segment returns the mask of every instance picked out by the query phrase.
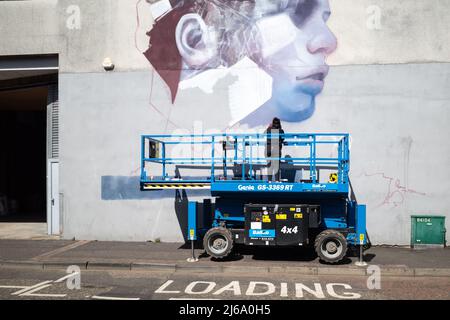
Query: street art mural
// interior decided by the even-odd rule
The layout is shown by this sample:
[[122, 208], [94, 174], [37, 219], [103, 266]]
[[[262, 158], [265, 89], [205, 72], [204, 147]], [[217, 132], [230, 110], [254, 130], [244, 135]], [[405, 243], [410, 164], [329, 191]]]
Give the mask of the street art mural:
[[[336, 50], [336, 38], [327, 25], [327, 21], [331, 13], [328, 0], [161, 0], [148, 2], [137, 14], [138, 25], [144, 15], [144, 10], [150, 11], [154, 21], [153, 25], [144, 27], [147, 33], [148, 48], [138, 48], [144, 55], [167, 86], [170, 93], [170, 103], [176, 103], [178, 95], [183, 91], [196, 88], [211, 96], [212, 108], [217, 108], [217, 93], [215, 84], [230, 74], [236, 80], [228, 85], [228, 111], [231, 116], [225, 125], [234, 133], [237, 128], [229, 128], [236, 124], [246, 124], [250, 127], [267, 126], [275, 116], [286, 122], [298, 123], [311, 117], [315, 109], [315, 97], [322, 91], [329, 68], [326, 63], [327, 57]], [[173, 192], [143, 193], [138, 188], [139, 178], [135, 176], [139, 169], [135, 167], [128, 177], [102, 176], [102, 200], [131, 199], [153, 199], [173, 197]], [[209, 114], [195, 113], [194, 108], [206, 108], [210, 106], [183, 104], [172, 114], [164, 112], [165, 103], [161, 105], [150, 102], [153, 108], [168, 123], [177, 115], [179, 121], [173, 123], [172, 130], [186, 130], [176, 133], [193, 133], [202, 134], [211, 121]], [[185, 146], [186, 152], [190, 155], [189, 146]], [[163, 129], [157, 133], [171, 133]], [[224, 127], [215, 127], [214, 133]], [[176, 111], [183, 114], [175, 115]]]
[[315, 109], [315, 97], [322, 91], [329, 68], [326, 63], [326, 58], [335, 51], [337, 44], [336, 38], [326, 24], [331, 13], [328, 0], [241, 0], [237, 1], [223, 0], [162, 0], [150, 6], [155, 22], [148, 33], [149, 39], [149, 48], [143, 53], [153, 67], [170, 89], [171, 101], [175, 102], [180, 91], [192, 88], [198, 88], [209, 94], [214, 94], [214, 83], [231, 74], [237, 80], [228, 86], [228, 107], [231, 120], [228, 124], [245, 123], [252, 127], [269, 123], [274, 116], [288, 122], [298, 122], [311, 118]]

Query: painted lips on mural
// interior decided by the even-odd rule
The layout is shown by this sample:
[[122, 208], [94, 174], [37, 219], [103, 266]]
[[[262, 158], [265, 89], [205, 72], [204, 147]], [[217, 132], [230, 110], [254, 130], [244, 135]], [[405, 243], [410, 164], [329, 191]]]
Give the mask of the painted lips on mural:
[[232, 74], [237, 81], [228, 87], [229, 107], [232, 121], [228, 124], [245, 123], [254, 126], [265, 124], [275, 116], [284, 121], [295, 122], [306, 120], [315, 112], [315, 96], [322, 91], [328, 71], [325, 58], [336, 50], [337, 43], [336, 38], [327, 26], [330, 10], [328, 0], [242, 0], [238, 1], [222, 0], [161, 0], [152, 5], [151, 9], [155, 22], [148, 34], [150, 38], [149, 49], [143, 53], [170, 89], [173, 104], [179, 91], [191, 88], [199, 88], [209, 94], [214, 94], [214, 86], [218, 80]]

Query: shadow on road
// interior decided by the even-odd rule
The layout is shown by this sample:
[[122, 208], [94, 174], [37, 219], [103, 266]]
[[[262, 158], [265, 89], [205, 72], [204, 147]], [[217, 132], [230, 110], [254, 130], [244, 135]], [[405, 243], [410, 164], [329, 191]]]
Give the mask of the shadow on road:
[[[244, 260], [249, 261], [259, 261], [300, 262], [313, 262], [325, 265], [347, 265], [353, 263], [359, 256], [359, 252], [358, 248], [349, 248], [346, 257], [338, 263], [330, 264], [320, 260], [313, 247], [255, 247], [240, 245], [235, 245], [233, 252], [229, 257], [222, 259], [217, 259], [210, 257], [203, 249], [203, 244], [199, 241], [194, 242], [194, 248], [197, 250], [202, 250], [198, 257], [201, 260], [209, 260], [219, 262], [228, 262]], [[377, 256], [372, 253], [364, 253], [364, 262], [370, 262]], [[189, 242], [179, 247], [179, 249], [187, 250], [191, 250], [191, 243]]]

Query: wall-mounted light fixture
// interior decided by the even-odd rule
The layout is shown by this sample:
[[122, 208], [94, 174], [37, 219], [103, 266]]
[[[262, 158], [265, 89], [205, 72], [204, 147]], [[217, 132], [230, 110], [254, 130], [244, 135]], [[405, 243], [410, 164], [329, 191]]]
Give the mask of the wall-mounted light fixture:
[[104, 58], [103, 63], [102, 62], [103, 68], [107, 71], [111, 71], [113, 70], [115, 66], [112, 61], [109, 57], [105, 57], [107, 58]]

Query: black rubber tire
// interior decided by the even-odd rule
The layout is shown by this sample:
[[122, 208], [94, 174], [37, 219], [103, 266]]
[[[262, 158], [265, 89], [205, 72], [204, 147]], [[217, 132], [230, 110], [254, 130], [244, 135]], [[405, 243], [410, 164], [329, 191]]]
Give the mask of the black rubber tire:
[[[332, 264], [337, 263], [343, 259], [346, 255], [348, 246], [347, 241], [343, 234], [335, 230], [329, 229], [328, 230], [322, 231], [316, 238], [314, 243], [314, 247], [317, 254], [322, 261]], [[340, 244], [341, 248], [339, 252], [335, 255], [328, 255], [323, 252], [323, 247], [326, 243], [331, 241], [336, 242]]]
[[[203, 241], [203, 245], [205, 250], [207, 254], [214, 258], [219, 259], [223, 259], [229, 256], [232, 251], [234, 244], [231, 232], [227, 229], [223, 227], [215, 227], [208, 230], [204, 237]], [[215, 239], [220, 239], [226, 243], [226, 246], [220, 250], [214, 250], [213, 243]]]

